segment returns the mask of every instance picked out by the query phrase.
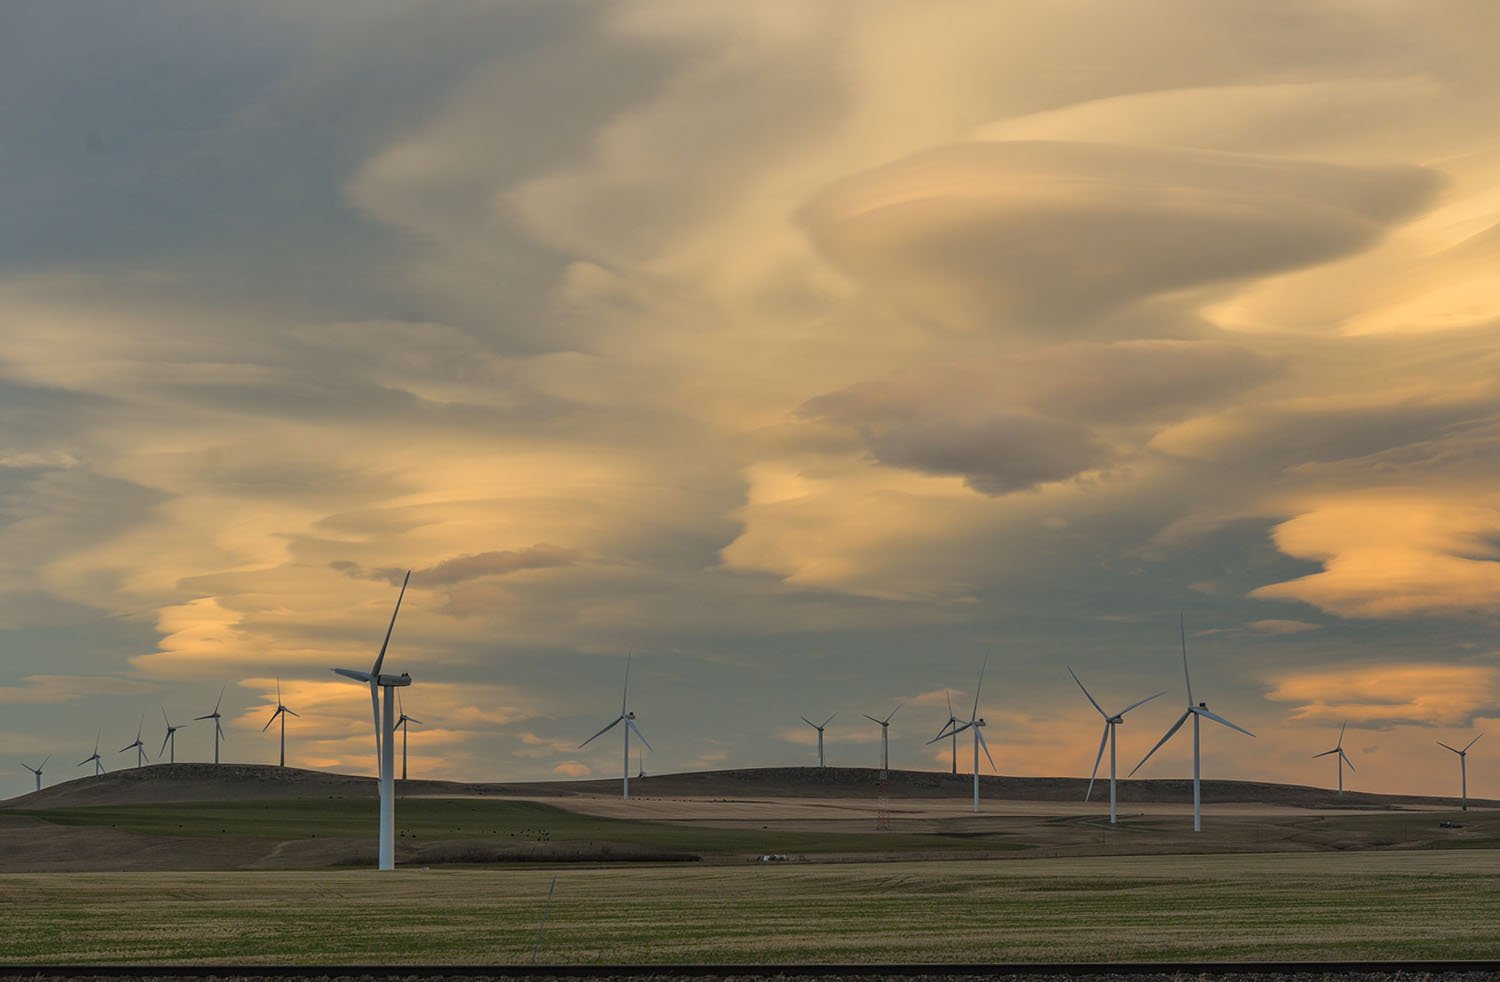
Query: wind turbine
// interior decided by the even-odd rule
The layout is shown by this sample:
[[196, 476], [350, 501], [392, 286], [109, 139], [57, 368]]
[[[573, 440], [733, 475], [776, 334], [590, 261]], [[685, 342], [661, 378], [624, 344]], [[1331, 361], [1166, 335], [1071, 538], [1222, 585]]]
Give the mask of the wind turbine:
[[899, 703], [885, 719], [878, 719], [867, 714], [862, 715], [881, 726], [881, 767], [879, 776], [882, 781], [888, 778], [888, 728], [890, 721], [901, 706]]
[[[379, 870], [394, 870], [394, 729], [395, 707], [394, 688], [411, 685], [411, 676], [406, 672], [398, 676], [382, 674], [381, 669], [411, 573], [409, 569], [405, 575], [385, 638], [370, 671], [334, 668], [334, 673], [368, 684], [373, 713], [379, 778], [380, 811], [379, 824]], [[382, 688], [384, 692], [383, 712], [381, 702]]]
[[23, 763], [22, 766], [29, 771], [34, 772], [36, 786], [35, 790], [39, 792], [42, 788], [41, 779], [44, 766], [51, 759], [49, 754], [41, 764], [34, 768]]
[[1253, 733], [1210, 711], [1205, 702], [1194, 703], [1192, 694], [1185, 642], [1185, 627], [1180, 616], [1180, 633], [1187, 698], [1187, 707], [1184, 712], [1154, 747], [1130, 773], [1132, 775], [1149, 760], [1151, 756], [1179, 730], [1191, 715], [1193, 722], [1193, 736], [1194, 754], [1193, 777], [1194, 832], [1201, 832], [1200, 745], [1200, 722], [1202, 718], [1207, 718], [1252, 737]]
[[143, 729], [144, 716], [140, 723], [136, 740], [119, 751], [124, 752], [132, 748], [137, 750], [137, 769], [149, 759], [144, 753], [144, 746], [141, 737]]
[[819, 762], [818, 766], [821, 768], [825, 767], [824, 750], [824, 730], [831, 721], [838, 714], [836, 713], [829, 716], [822, 725], [816, 724], [804, 717], [798, 717], [818, 732], [818, 756]]
[[219, 764], [219, 742], [223, 734], [219, 709], [225, 686], [221, 688], [221, 692], [217, 700], [213, 711], [209, 714], [195, 718], [195, 720], [207, 720], [212, 719], [214, 723], [214, 763]]
[[300, 718], [300, 714], [291, 710], [282, 703], [278, 677], [276, 683], [278, 703], [275, 711], [263, 728], [263, 733], [279, 718], [281, 719], [280, 734], [280, 751], [279, 766], [285, 767], [285, 720], [287, 715]]
[[1342, 740], [1347, 724], [1346, 720], [1341, 726], [1338, 740], [1334, 749], [1313, 755], [1313, 759], [1333, 754], [1337, 754], [1338, 768], [1338, 797], [1342, 799], [1343, 787], [1343, 778], [1342, 774], [1344, 764], [1348, 763], [1351, 770], [1356, 770], [1342, 748]]
[[102, 759], [99, 753], [99, 744], [100, 734], [96, 733], [96, 742], [92, 756], [79, 763], [77, 766], [81, 766], [93, 762], [95, 766], [95, 777], [105, 772], [105, 768], [102, 764]]
[[161, 750], [158, 755], [158, 761], [163, 751], [166, 751], [170, 744], [170, 750], [169, 763], [175, 764], [175, 732], [188, 724], [183, 724], [175, 726], [171, 724], [163, 705], [162, 712], [167, 727], [166, 732]]
[[427, 725], [422, 721], [404, 713], [399, 693], [397, 693], [397, 702], [399, 717], [393, 727], [402, 730], [402, 769], [401, 780], [407, 781], [407, 726], [408, 722]]
[[1069, 666], [1068, 671], [1090, 702], [1105, 720], [1103, 734], [1085, 798], [1086, 803], [1090, 798], [1092, 789], [1107, 742], [1109, 747], [1111, 761], [1110, 778], [1110, 824], [1116, 824], [1116, 792], [1117, 788], [1115, 727], [1124, 723], [1123, 716], [1131, 710], [1162, 695], [1166, 694], [1164, 690], [1130, 705], [1114, 714], [1107, 713], [1091, 695]]
[[1467, 811], [1466, 770], [1466, 757], [1468, 750], [1483, 736], [1482, 732], [1472, 740], [1461, 750], [1438, 741], [1439, 745], [1457, 754], [1460, 760], [1461, 772], [1462, 810]]
[[949, 714], [948, 718], [940, 732], [939, 736], [934, 738], [929, 744], [941, 739], [943, 734], [947, 733], [951, 738], [952, 742], [951, 773], [957, 775], [956, 736], [958, 729], [950, 730], [950, 728], [963, 721], [958, 719], [954, 714], [951, 702], [951, 694], [945, 689], [945, 697]]
[[928, 743], [934, 743], [946, 737], [952, 737], [956, 742], [956, 734], [966, 729], [972, 730], [974, 738], [973, 779], [973, 812], [979, 813], [979, 752], [982, 747], [993, 769], [998, 773], [998, 769], [995, 764], [982, 735], [982, 729], [986, 724], [984, 719], [978, 716], [978, 709], [983, 677], [988, 661], [987, 656], [982, 664], [971, 716], [967, 721], [956, 720], [963, 725], [954, 727], [950, 733], [941, 733]]
[[628, 681], [631, 654], [628, 653], [625, 675], [625, 682], [622, 698], [621, 713], [617, 718], [580, 745], [579, 750], [620, 723], [625, 722], [623, 733], [624, 740], [623, 799], [629, 799], [629, 734], [633, 730], [648, 749], [654, 750], [634, 722], [636, 718], [635, 714], [627, 709]]

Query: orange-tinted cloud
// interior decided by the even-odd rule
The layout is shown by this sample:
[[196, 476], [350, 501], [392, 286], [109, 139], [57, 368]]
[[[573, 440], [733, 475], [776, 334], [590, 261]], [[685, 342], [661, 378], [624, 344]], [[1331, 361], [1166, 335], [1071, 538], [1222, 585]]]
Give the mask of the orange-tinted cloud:
[[1403, 725], [1465, 727], [1482, 714], [1492, 713], [1500, 698], [1500, 668], [1484, 665], [1416, 664], [1406, 663], [1305, 670], [1281, 674], [1273, 679], [1268, 699], [1293, 704], [1292, 721], [1317, 721], [1335, 725], [1346, 719], [1357, 726], [1382, 728]]

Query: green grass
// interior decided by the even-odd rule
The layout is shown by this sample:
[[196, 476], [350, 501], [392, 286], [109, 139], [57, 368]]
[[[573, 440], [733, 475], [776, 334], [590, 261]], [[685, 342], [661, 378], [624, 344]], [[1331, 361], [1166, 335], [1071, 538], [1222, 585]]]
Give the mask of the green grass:
[[[539, 959], [542, 963], [819, 962], [1500, 958], [1500, 854], [1452, 852], [1125, 857], [969, 862], [610, 867], [562, 868]], [[0, 908], [6, 911], [0, 962], [433, 963], [513, 963], [527, 961], [552, 871], [533, 868], [442, 870], [109, 874], [18, 874], [0, 878]]]
[[[416, 798], [398, 801], [397, 823], [402, 842], [420, 844], [443, 840], [487, 839], [499, 845], [545, 842], [557, 845], [619, 844], [646, 850], [710, 855], [774, 852], [793, 854], [847, 854], [1007, 851], [1024, 847], [1003, 837], [962, 838], [915, 834], [812, 832], [726, 829], [592, 816], [532, 801]], [[86, 807], [10, 812], [62, 825], [110, 827], [147, 834], [192, 837], [221, 836], [275, 840], [372, 836], [378, 821], [378, 806], [374, 799], [299, 799], [270, 801], [194, 802]]]

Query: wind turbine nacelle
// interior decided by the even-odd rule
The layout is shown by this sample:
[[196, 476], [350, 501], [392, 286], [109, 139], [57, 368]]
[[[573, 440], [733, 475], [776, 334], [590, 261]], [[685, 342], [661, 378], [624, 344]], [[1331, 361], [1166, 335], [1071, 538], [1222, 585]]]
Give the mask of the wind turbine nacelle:
[[378, 684], [383, 687], [408, 686], [412, 684], [412, 680], [409, 673], [402, 673], [400, 676], [394, 675], [381, 674], [378, 678]]

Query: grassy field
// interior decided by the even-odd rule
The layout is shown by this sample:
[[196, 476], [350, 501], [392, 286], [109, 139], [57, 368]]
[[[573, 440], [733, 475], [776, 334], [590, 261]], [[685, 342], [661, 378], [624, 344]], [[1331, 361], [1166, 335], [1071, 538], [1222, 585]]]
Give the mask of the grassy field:
[[528, 960], [548, 885], [556, 874], [557, 888], [538, 959], [540, 963], [815, 962], [1500, 958], [1500, 853], [1467, 850], [1338, 854], [1078, 858], [997, 862], [853, 863], [828, 865], [638, 866], [440, 870], [102, 874], [19, 874], [0, 878], [0, 908], [6, 911], [0, 962], [433, 963], [514, 963]]

